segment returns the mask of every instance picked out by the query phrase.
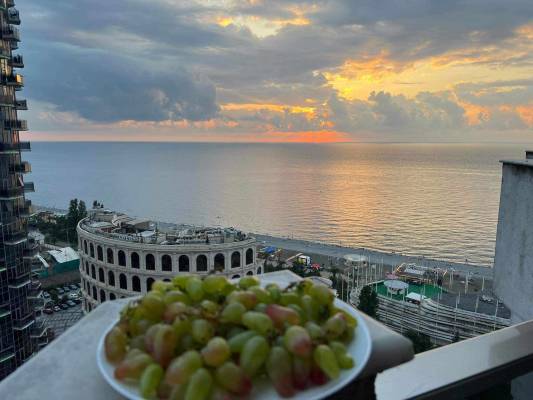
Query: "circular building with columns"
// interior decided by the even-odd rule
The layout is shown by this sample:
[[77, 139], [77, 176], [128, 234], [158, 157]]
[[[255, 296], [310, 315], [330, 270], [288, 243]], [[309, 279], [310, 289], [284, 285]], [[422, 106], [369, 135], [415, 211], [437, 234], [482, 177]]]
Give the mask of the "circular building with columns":
[[80, 221], [77, 227], [80, 262], [81, 285], [84, 298], [83, 307], [85, 311], [89, 311], [104, 301], [136, 295], [147, 292], [155, 280], [169, 280], [174, 276], [181, 273], [193, 273], [203, 275], [215, 273], [224, 275], [231, 279], [249, 275], [262, 274], [262, 267], [256, 264], [256, 239], [243, 232], [232, 228], [202, 228], [183, 225], [165, 224], [157, 225], [149, 220], [135, 218], [119, 213], [103, 210], [91, 210], [90, 216]]

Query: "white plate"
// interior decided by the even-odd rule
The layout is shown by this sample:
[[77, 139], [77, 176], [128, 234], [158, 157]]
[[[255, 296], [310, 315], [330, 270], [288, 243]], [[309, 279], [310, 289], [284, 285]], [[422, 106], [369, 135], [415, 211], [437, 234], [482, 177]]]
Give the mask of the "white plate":
[[[331, 381], [321, 386], [314, 386], [305, 390], [297, 392], [291, 399], [298, 400], [315, 400], [322, 399], [333, 394], [354, 380], [361, 372], [368, 361], [371, 353], [371, 340], [369, 331], [365, 321], [357, 310], [342, 301], [335, 299], [335, 305], [340, 308], [346, 311], [357, 319], [358, 323], [354, 340], [349, 344], [348, 350], [355, 362], [355, 366], [349, 370], [342, 370], [339, 378]], [[104, 346], [105, 335], [112, 329], [118, 320], [118, 318], [105, 332], [100, 339], [97, 350], [97, 362], [100, 372], [108, 383], [119, 393], [129, 399], [134, 400], [143, 400], [136, 385], [128, 384], [119, 381], [114, 378], [114, 366], [108, 362], [105, 355]], [[266, 379], [261, 381], [254, 380], [254, 387], [249, 399], [259, 400], [276, 399], [280, 398], [271, 384], [270, 385]]]

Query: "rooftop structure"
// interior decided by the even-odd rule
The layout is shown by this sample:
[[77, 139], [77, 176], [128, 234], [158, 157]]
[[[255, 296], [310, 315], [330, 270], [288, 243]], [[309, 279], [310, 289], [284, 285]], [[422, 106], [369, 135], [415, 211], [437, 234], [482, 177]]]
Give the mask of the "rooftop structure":
[[148, 291], [155, 279], [169, 279], [180, 273], [195, 273], [200, 274], [219, 273], [231, 278], [238, 278], [244, 275], [262, 274], [262, 266], [256, 263], [257, 252], [256, 239], [243, 232], [232, 228], [211, 228], [155, 222], [148, 220], [131, 217], [126, 214], [97, 209], [91, 211], [90, 216], [80, 222], [77, 229], [79, 241], [80, 269], [85, 311], [89, 311], [106, 300], [136, 295]]

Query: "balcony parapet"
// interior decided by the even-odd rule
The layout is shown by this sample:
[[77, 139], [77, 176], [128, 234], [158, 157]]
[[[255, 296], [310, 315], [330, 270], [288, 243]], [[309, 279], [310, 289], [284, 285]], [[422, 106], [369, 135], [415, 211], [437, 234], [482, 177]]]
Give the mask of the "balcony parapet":
[[23, 99], [25, 100], [15, 100], [14, 104], [16, 109], [19, 110], [28, 110], [27, 104], [27, 100]]
[[28, 130], [27, 121], [25, 120], [5, 120], [4, 123], [4, 128], [8, 130], [13, 130], [26, 131]]
[[29, 162], [25, 161], [21, 161], [21, 162], [16, 164], [12, 164], [12, 168], [11, 169], [13, 172], [22, 173], [24, 174], [31, 173], [31, 165]]
[[34, 313], [29, 313], [28, 315], [22, 318], [18, 319], [13, 319], [13, 329], [16, 330], [23, 330], [28, 328], [35, 324], [35, 320], [33, 314]]
[[[6, 26], [0, 31], [1, 39], [11, 41], [17, 42], [20, 41], [20, 34], [18, 29], [12, 26]], [[13, 44], [11, 49], [18, 48], [18, 46], [14, 47], [13, 48]]]
[[31, 146], [30, 142], [20, 142], [16, 143], [0, 143], [0, 154], [17, 153], [20, 151], [31, 151]]
[[12, 56], [10, 63], [12, 67], [17, 68], [24, 68], [23, 56], [21, 55], [14, 55], [16, 56]]
[[10, 200], [15, 198], [20, 197], [24, 194], [24, 187], [22, 186], [18, 186], [16, 187], [0, 189], [0, 200]]
[[6, 85], [15, 87], [15, 89], [23, 88], [24, 84], [24, 79], [23, 75], [15, 73], [13, 73], [9, 75], [3, 75], [2, 78], [2, 83]]
[[0, 47], [0, 58], [3, 59], [8, 59], [10, 58], [10, 54], [11, 52], [9, 48], [9, 50], [2, 47]]
[[8, 23], [16, 25], [20, 25], [21, 22], [20, 17], [19, 11], [15, 9], [9, 9], [7, 15], [7, 19]]

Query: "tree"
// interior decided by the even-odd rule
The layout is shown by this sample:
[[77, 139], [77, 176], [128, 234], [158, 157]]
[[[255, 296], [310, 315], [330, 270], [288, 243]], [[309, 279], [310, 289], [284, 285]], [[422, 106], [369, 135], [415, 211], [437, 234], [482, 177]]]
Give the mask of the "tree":
[[430, 340], [430, 337], [426, 335], [419, 332], [416, 332], [412, 330], [408, 330], [408, 331], [404, 333], [404, 336], [409, 339], [413, 343], [413, 347], [415, 354], [417, 354], [429, 350], [433, 347]]
[[361, 291], [359, 296], [359, 300], [358, 309], [362, 311], [372, 318], [377, 318], [377, 312], [379, 301], [376, 292], [374, 292], [370, 286], [364, 286]]

